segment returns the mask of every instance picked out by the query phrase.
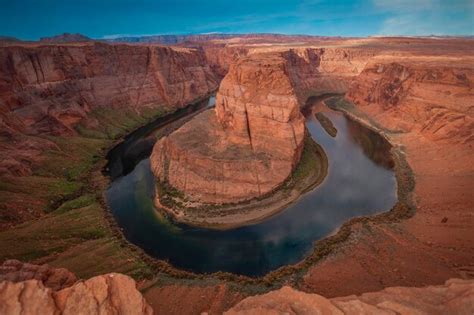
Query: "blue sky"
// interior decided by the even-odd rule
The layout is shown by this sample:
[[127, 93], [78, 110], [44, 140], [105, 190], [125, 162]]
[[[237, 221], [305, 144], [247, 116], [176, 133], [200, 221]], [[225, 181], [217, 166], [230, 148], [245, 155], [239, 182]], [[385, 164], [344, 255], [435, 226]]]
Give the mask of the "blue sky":
[[32, 40], [65, 32], [74, 33], [78, 32], [94, 38], [102, 38], [123, 35], [181, 34], [218, 32], [225, 33], [255, 33], [264, 32], [290, 34], [303, 34], [337, 36], [400, 35], [474, 35], [474, 0], [332, 0], [308, 0], [304, 1], [288, 0], [199, 0], [82, 0], [0, 0], [0, 34]]

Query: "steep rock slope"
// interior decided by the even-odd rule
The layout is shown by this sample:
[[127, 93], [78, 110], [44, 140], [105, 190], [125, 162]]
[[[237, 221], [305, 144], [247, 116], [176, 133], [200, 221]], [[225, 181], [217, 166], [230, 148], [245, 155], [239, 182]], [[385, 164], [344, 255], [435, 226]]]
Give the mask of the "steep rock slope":
[[102, 148], [110, 146], [115, 138], [155, 117], [174, 110], [206, 96], [216, 88], [218, 80], [208, 65], [203, 51], [195, 49], [153, 46], [111, 45], [100, 43], [82, 43], [80, 44], [40, 45], [34, 44], [8, 45], [0, 47], [0, 149], [2, 156], [0, 163], [0, 226], [9, 226], [37, 217], [58, 207], [57, 203], [76, 194], [84, 182], [83, 178], [92, 167]]
[[70, 135], [75, 134], [74, 126], [81, 122], [88, 128], [94, 128], [101, 122], [88, 114], [95, 110], [130, 110], [140, 113], [148, 109], [179, 107], [207, 94], [216, 88], [217, 84], [215, 77], [206, 63], [203, 53], [197, 50], [149, 46], [110, 45], [94, 43], [81, 45], [47, 46], [23, 47], [17, 46], [3, 47], [0, 51], [0, 119], [1, 144], [4, 155], [0, 167], [0, 174], [7, 173], [21, 175], [29, 174], [31, 161], [48, 143], [43, 139], [32, 139], [31, 136], [57, 135]]
[[329, 256], [311, 267], [304, 278], [304, 291], [321, 293], [326, 296], [333, 296], [379, 290], [386, 286], [402, 285], [409, 286], [419, 286], [428, 283], [439, 283], [453, 277], [472, 278], [474, 274], [472, 236], [474, 196], [471, 192], [474, 182], [474, 166], [472, 159], [473, 131], [474, 79], [472, 55], [462, 57], [440, 56], [407, 56], [403, 58], [388, 56], [375, 57], [354, 81], [345, 97], [352, 103], [342, 102], [339, 107], [353, 117], [383, 133], [406, 160], [410, 168], [402, 167], [403, 171], [413, 175], [414, 189], [408, 191], [414, 203], [413, 216], [394, 224], [379, 222], [352, 226], [350, 240], [338, 246], [337, 253]]
[[350, 88], [347, 98], [357, 105], [370, 112], [371, 116], [380, 121], [387, 128], [403, 132], [413, 132], [420, 133], [433, 140], [450, 140], [456, 142], [474, 142], [474, 67], [460, 63], [455, 60], [448, 60], [435, 62], [428, 60], [392, 61], [375, 59], [364, 70]]
[[203, 113], [169, 136], [162, 139], [156, 144], [151, 157], [153, 171], [158, 179], [185, 193], [189, 197], [196, 201], [207, 203], [226, 203], [240, 201], [263, 195], [278, 187], [289, 175], [300, 158], [304, 134], [304, 121], [292, 83], [287, 75], [287, 61], [280, 56], [267, 56], [263, 58], [245, 58], [233, 65], [221, 84], [216, 100], [216, 110]]

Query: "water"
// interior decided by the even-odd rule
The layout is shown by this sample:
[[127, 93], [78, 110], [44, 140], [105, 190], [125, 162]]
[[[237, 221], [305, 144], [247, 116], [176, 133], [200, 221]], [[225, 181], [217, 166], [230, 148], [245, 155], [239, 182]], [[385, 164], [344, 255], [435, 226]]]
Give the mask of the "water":
[[219, 231], [192, 227], [175, 223], [163, 216], [153, 208], [154, 182], [148, 157], [141, 160], [129, 173], [114, 180], [107, 192], [107, 199], [113, 214], [128, 240], [141, 247], [150, 255], [168, 261], [176, 267], [200, 273], [220, 271], [225, 271], [252, 276], [262, 275], [283, 265], [294, 263], [304, 258], [311, 250], [313, 242], [331, 234], [346, 221], [353, 217], [373, 214], [389, 210], [396, 202], [396, 180], [392, 169], [393, 163], [388, 152], [390, 147], [381, 137], [356, 123], [349, 121], [339, 112], [329, 111], [325, 114], [339, 131], [334, 139], [327, 134], [312, 114], [307, 114], [306, 123], [312, 136], [323, 148], [328, 156], [329, 164], [328, 175], [320, 186], [302, 196], [299, 200], [283, 211], [261, 223], [225, 231]]

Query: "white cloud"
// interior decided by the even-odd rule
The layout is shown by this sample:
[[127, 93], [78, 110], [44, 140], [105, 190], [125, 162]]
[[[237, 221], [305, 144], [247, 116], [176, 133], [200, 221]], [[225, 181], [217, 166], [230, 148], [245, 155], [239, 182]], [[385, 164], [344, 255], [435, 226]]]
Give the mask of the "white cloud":
[[[450, 1], [434, 0], [418, 0], [414, 1], [404, 0], [373, 0], [374, 6], [383, 13], [389, 15], [382, 24], [382, 25], [377, 35], [472, 35], [474, 32], [474, 1], [466, 0], [454, 0]], [[458, 18], [466, 14], [472, 18]]]
[[379, 9], [393, 11], [401, 12], [406, 11], [410, 11], [431, 8], [437, 4], [440, 0], [373, 0], [375, 7]]

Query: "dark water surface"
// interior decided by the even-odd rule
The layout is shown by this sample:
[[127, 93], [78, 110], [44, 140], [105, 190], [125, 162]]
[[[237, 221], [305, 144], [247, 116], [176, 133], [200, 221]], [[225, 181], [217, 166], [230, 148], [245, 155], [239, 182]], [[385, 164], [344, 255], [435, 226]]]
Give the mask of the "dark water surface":
[[[373, 132], [346, 118], [338, 112], [330, 111], [324, 114], [332, 121], [338, 132], [335, 139], [328, 135], [312, 114], [307, 114], [306, 123], [313, 138], [324, 148], [329, 160], [329, 172], [323, 183], [315, 189], [305, 194], [296, 202], [280, 213], [261, 223], [225, 231], [218, 231], [191, 227], [175, 223], [163, 216], [153, 208], [154, 182], [148, 157], [144, 157], [129, 173], [114, 180], [107, 192], [107, 199], [113, 214], [128, 240], [144, 249], [148, 254], [161, 259], [167, 260], [176, 267], [201, 273], [206, 272], [225, 271], [252, 276], [262, 275], [281, 266], [297, 262], [310, 252], [313, 242], [331, 234], [346, 221], [353, 217], [373, 214], [389, 210], [396, 202], [396, 182], [389, 151], [390, 147], [385, 140]], [[127, 151], [122, 148], [114, 154], [120, 155]], [[137, 136], [133, 141], [139, 141], [144, 137]]]

